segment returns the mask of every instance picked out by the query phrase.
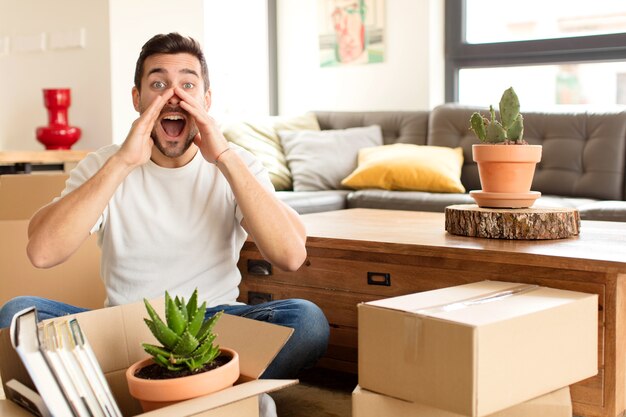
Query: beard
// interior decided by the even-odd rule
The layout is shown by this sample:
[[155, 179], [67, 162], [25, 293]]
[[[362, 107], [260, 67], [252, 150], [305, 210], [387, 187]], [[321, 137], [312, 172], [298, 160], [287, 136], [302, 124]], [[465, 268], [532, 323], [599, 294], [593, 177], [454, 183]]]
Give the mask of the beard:
[[156, 128], [153, 129], [150, 135], [154, 142], [154, 146], [164, 155], [171, 158], [176, 158], [182, 156], [189, 148], [193, 142], [193, 140], [198, 133], [199, 132], [195, 124], [190, 130], [188, 135], [184, 142], [180, 143], [175, 143], [160, 139], [156, 131]]
[[[155, 147], [164, 155], [171, 158], [176, 158], [181, 156], [188, 150], [199, 131], [193, 119], [188, 112], [179, 107], [174, 107], [166, 106], [161, 110], [161, 114], [171, 112], [175, 112], [183, 114], [190, 125], [189, 132], [184, 142], [172, 142], [160, 137], [157, 131], [157, 125], [154, 126], [150, 136], [153, 140]], [[156, 122], [160, 124], [161, 117], [160, 115]]]

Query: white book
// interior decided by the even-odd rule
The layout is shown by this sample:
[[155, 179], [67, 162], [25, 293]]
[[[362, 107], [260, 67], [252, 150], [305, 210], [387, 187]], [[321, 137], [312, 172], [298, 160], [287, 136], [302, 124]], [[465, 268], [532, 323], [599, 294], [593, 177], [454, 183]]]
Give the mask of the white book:
[[[93, 351], [84, 335], [76, 318], [70, 319], [61, 318], [38, 324], [36, 308], [28, 308], [14, 315], [10, 331], [11, 341], [31, 377], [39, 393], [34, 392], [15, 380], [14, 384], [21, 389], [12, 400], [24, 406], [29, 405], [29, 400], [43, 401], [49, 412], [39, 414], [45, 417], [49, 416], [60, 417], [123, 417]], [[29, 394], [27, 398], [22, 392]]]
[[22, 310], [13, 317], [10, 328], [11, 342], [31, 377], [39, 394], [44, 401], [51, 414], [56, 417], [71, 417], [74, 415], [68, 402], [46, 360], [40, 349], [40, 344], [38, 336], [37, 317], [36, 309], [33, 307]]
[[40, 327], [41, 350], [48, 361], [59, 382], [61, 389], [65, 395], [75, 415], [79, 417], [90, 417], [91, 415], [87, 407], [86, 400], [79, 392], [80, 388], [76, 386], [76, 383], [66, 368], [64, 364], [59, 351], [60, 345], [55, 322], [49, 322]]
[[105, 412], [109, 417], [122, 417], [122, 413], [118, 407], [104, 375], [89, 343], [84, 335], [76, 318], [68, 321], [75, 346], [73, 351], [82, 367], [101, 405], [103, 405]]
[[68, 322], [65, 320], [54, 321], [59, 343], [58, 352], [64, 367], [70, 376], [78, 392], [79, 396], [83, 399], [92, 416], [97, 417], [108, 417], [101, 402], [89, 381], [84, 369], [79, 362], [75, 352], [76, 347], [71, 332]]

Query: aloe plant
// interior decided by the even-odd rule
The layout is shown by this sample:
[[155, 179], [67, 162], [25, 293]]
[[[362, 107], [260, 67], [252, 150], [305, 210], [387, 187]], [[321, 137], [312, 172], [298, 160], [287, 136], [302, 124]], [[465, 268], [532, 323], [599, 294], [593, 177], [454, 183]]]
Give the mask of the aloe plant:
[[198, 292], [196, 288], [188, 303], [178, 297], [172, 299], [166, 290], [165, 295], [165, 308], [166, 322], [162, 320], [146, 298], [144, 302], [150, 319], [144, 319], [151, 332], [163, 346], [159, 346], [147, 343], [142, 344], [145, 351], [152, 356], [155, 363], [171, 371], [178, 371], [186, 369], [193, 372], [198, 370], [214, 360], [220, 354], [219, 345], [213, 345], [216, 335], [211, 331], [223, 312], [221, 311], [205, 320], [206, 301], [199, 307], [197, 306]]
[[519, 100], [513, 88], [511, 87], [503, 92], [499, 105], [500, 117], [500, 121], [496, 120], [494, 107], [490, 105], [490, 119], [486, 118], [478, 112], [473, 113], [470, 119], [470, 128], [476, 135], [481, 142], [488, 143], [504, 143], [527, 144], [523, 139], [523, 116], [519, 113], [520, 107]]

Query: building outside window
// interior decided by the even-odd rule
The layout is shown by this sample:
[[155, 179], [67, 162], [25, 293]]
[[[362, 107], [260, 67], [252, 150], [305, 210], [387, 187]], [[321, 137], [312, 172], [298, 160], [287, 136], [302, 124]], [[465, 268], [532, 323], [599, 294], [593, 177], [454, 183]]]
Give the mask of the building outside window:
[[592, 2], [577, 0], [526, 0], [523, 5], [495, 0], [446, 0], [446, 101], [456, 101], [464, 104], [485, 105], [496, 103], [503, 90], [513, 85], [525, 108], [539, 108], [557, 105], [605, 105], [626, 104], [626, 3], [622, 0], [605, 0]]

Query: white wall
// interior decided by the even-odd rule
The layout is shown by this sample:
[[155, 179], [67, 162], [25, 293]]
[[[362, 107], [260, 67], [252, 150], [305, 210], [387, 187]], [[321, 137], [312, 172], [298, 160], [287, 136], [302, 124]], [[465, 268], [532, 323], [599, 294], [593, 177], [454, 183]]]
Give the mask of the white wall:
[[[0, 150], [43, 150], [44, 146], [36, 140], [35, 129], [48, 124], [47, 112], [43, 104], [42, 88], [71, 88], [72, 105], [69, 110], [69, 123], [82, 129], [82, 138], [74, 145], [74, 149], [90, 149], [111, 140], [111, 99], [110, 95], [108, 6], [106, 1], [56, 0], [0, 0], [0, 39], [8, 40], [9, 47], [0, 47], [0, 79], [2, 83], [2, 98], [0, 102]], [[47, 36], [84, 28], [85, 38], [85, 48], [51, 49], [49, 41], [44, 42], [45, 51], [19, 52], [13, 49], [22, 38], [42, 35]]]
[[133, 109], [131, 92], [134, 82], [134, 73], [136, 61], [144, 43], [153, 36], [160, 33], [178, 32], [183, 35], [192, 37], [202, 43], [204, 38], [204, 0], [178, 0], [174, 2], [167, 0], [108, 0], [110, 7], [110, 20], [111, 46], [110, 50], [111, 62], [111, 90], [110, 94], [112, 102], [112, 136], [107, 143], [123, 143], [133, 121], [138, 117], [138, 113]]
[[[222, 59], [209, 61], [209, 71], [224, 74], [252, 79], [251, 74], [266, 73], [267, 67], [252, 56], [248, 56], [249, 65], [241, 72], [242, 63], [227, 55], [241, 53], [240, 41], [230, 40], [237, 34], [247, 34], [235, 17], [220, 12], [220, 0], [181, 0], [174, 3], [163, 0], [18, 0], [0, 0], [0, 78], [3, 83], [3, 97], [0, 101], [0, 150], [40, 150], [44, 147], [35, 139], [35, 128], [47, 124], [47, 114], [43, 104], [41, 88], [71, 87], [73, 104], [69, 111], [70, 124], [80, 127], [84, 134], [74, 149], [94, 149], [112, 143], [121, 143], [137, 115], [132, 106], [131, 95], [135, 63], [142, 44], [154, 34], [177, 31], [203, 42], [207, 30], [212, 48], [220, 47]], [[319, 68], [317, 28], [317, 0], [277, 0], [278, 13], [279, 79], [279, 111], [283, 114], [293, 114], [311, 110], [410, 110], [429, 109], [443, 101], [443, 2], [439, 0], [386, 0], [385, 59], [383, 63], [347, 67]], [[15, 52], [4, 43], [25, 35], [59, 33], [68, 30], [85, 30], [85, 48], [47, 50], [36, 52]], [[221, 16], [232, 24], [232, 30], [212, 31], [207, 26]], [[217, 95], [214, 99], [227, 103], [229, 92], [214, 84]], [[241, 13], [246, 13], [249, 0], [228, 0], [241, 6]], [[255, 94], [250, 100], [267, 100]], [[233, 65], [238, 65], [237, 71], [228, 69]], [[230, 80], [230, 85], [237, 85], [236, 80]]]
[[[107, 144], [122, 142], [137, 115], [132, 106], [131, 91], [136, 60], [142, 45], [154, 34], [175, 31], [202, 41], [204, 34], [204, 0], [180, 0], [175, 3], [163, 0], [94, 0], [90, 1], [72, 0], [0, 0], [0, 78], [3, 82], [3, 98], [0, 105], [0, 150], [43, 150], [44, 146], [35, 139], [35, 128], [47, 125], [47, 113], [43, 103], [41, 88], [68, 87], [72, 88], [72, 105], [69, 110], [69, 124], [82, 128], [82, 138], [72, 147], [76, 149], [96, 149]], [[45, 51], [29, 52], [16, 52], [11, 45], [22, 37], [43, 34], [47, 35], [84, 28], [85, 36], [84, 48], [50, 49], [48, 40]], [[3, 48], [5, 39], [9, 39], [9, 48]]]
[[278, 0], [279, 102], [280, 114], [294, 114], [309, 110], [414, 110], [429, 109], [444, 101], [443, 62], [443, 0], [386, 0], [386, 11], [384, 39], [385, 47], [384, 63], [326, 68], [320, 68], [319, 61], [317, 5], [319, 0]]

